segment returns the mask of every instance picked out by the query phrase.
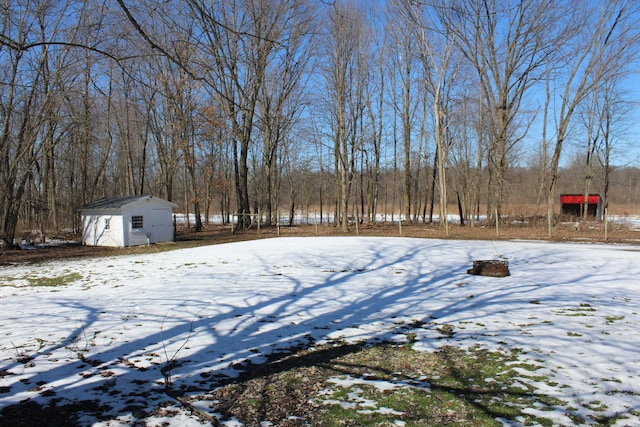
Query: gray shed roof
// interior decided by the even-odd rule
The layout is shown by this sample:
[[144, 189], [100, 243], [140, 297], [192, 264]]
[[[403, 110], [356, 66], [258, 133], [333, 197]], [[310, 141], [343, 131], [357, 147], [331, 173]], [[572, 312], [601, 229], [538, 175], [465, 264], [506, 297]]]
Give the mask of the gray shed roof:
[[[151, 195], [137, 195], [135, 196], [128, 196], [106, 197], [84, 205], [77, 207], [75, 211], [81, 211], [103, 209], [118, 209], [124, 207], [124, 206], [136, 201], [150, 198], [154, 197]], [[174, 207], [178, 207], [174, 203], [165, 201]], [[157, 199], [160, 200], [165, 200], [161, 199]]]

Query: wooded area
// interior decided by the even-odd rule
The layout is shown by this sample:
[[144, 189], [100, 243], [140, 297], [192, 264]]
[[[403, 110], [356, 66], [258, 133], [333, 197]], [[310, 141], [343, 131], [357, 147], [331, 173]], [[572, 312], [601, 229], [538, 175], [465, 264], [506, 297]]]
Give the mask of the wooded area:
[[266, 225], [301, 212], [312, 212], [346, 230], [351, 218], [375, 222], [384, 213], [409, 222], [441, 220], [447, 227], [447, 205], [458, 206], [471, 225], [480, 212], [494, 222], [509, 214], [509, 205], [527, 205], [554, 222], [559, 192], [601, 193], [605, 204], [640, 204], [636, 134], [637, 100], [633, 79], [637, 79], [640, 30], [640, 3], [634, 0], [589, 1], [561, 0], [371, 0], [175, 0], [167, 3], [138, 0], [4, 0], [0, 6], [0, 228], [4, 248], [15, 247], [18, 229], [60, 230], [77, 228], [76, 207], [104, 196], [153, 194], [179, 204], [183, 212], [195, 213], [197, 230], [214, 213], [227, 221], [237, 213], [238, 228], [247, 228], [259, 212]]

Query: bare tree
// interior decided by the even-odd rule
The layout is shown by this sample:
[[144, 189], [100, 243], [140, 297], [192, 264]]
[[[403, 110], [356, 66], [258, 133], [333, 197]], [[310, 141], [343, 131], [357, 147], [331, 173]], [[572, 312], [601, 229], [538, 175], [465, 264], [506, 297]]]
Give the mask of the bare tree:
[[[202, 81], [225, 115], [229, 134], [233, 139], [234, 176], [239, 226], [246, 229], [251, 223], [251, 209], [249, 193], [249, 173], [248, 160], [260, 111], [258, 107], [265, 85], [270, 64], [281, 52], [286, 51], [293, 29], [299, 22], [292, 18], [306, 10], [307, 0], [235, 0], [205, 3], [194, 0], [185, 0], [179, 5], [174, 3], [150, 8], [142, 6], [145, 13], [156, 18], [162, 24], [154, 28], [146, 27], [143, 20], [133, 14], [132, 10], [121, 0], [117, 1], [133, 26], [153, 49], [172, 60], [193, 79]], [[179, 57], [177, 48], [180, 43], [190, 39], [191, 30], [197, 36], [193, 40], [192, 54], [187, 58]], [[159, 37], [170, 33], [174, 40]]]
[[419, 46], [419, 52], [424, 72], [426, 89], [431, 96], [432, 113], [434, 120], [434, 138], [436, 143], [437, 167], [440, 201], [440, 222], [448, 232], [447, 206], [448, 202], [447, 191], [447, 179], [446, 172], [449, 165], [450, 125], [453, 116], [451, 112], [452, 98], [452, 90], [454, 86], [457, 72], [457, 65], [455, 61], [454, 38], [449, 33], [449, 27], [439, 27], [438, 23], [428, 18], [435, 15], [431, 9], [423, 10], [417, 9], [413, 3], [402, 1], [408, 21], [412, 24]]
[[280, 176], [282, 169], [279, 165], [283, 152], [281, 145], [289, 136], [304, 107], [305, 84], [308, 77], [308, 66], [314, 46], [309, 37], [313, 27], [313, 8], [306, 11], [290, 10], [291, 15], [287, 19], [290, 23], [287, 27], [283, 27], [281, 33], [275, 34], [282, 42], [274, 47], [274, 59], [266, 69], [264, 85], [259, 94], [257, 127], [263, 144], [262, 160], [263, 164], [263, 201], [266, 208], [266, 222], [271, 225], [277, 205]]
[[571, 122], [578, 107], [592, 93], [598, 89], [609, 76], [618, 74], [637, 53], [639, 32], [637, 19], [639, 5], [634, 1], [624, 0], [614, 0], [586, 7], [575, 18], [576, 36], [564, 44], [562, 61], [565, 66], [561, 75], [563, 87], [554, 119], [556, 124], [554, 147], [550, 165], [547, 197], [548, 206], [549, 235], [554, 217], [555, 194], [561, 155]]
[[379, 195], [381, 163], [383, 130], [383, 125], [385, 82], [385, 77], [383, 53], [384, 51], [380, 48], [378, 59], [378, 91], [374, 94], [375, 88], [371, 86], [366, 86], [366, 91], [365, 100], [371, 126], [371, 133], [370, 156], [366, 157], [368, 163], [366, 169], [367, 175], [366, 179], [367, 185], [367, 211], [371, 222], [375, 223], [377, 219]]
[[64, 86], [59, 74], [65, 66], [66, 61], [56, 62], [52, 59], [57, 56], [50, 44], [61, 37], [62, 30], [68, 23], [63, 19], [65, 6], [53, 1], [39, 1], [21, 7], [9, 1], [2, 4], [2, 21], [0, 31], [0, 79], [3, 83], [0, 87], [0, 223], [4, 248], [15, 248], [15, 235], [20, 211], [24, 203], [25, 192], [31, 183], [38, 163], [47, 153], [51, 154], [52, 145], [57, 141], [54, 135], [57, 122], [52, 112], [59, 110], [63, 100]]
[[399, 116], [403, 156], [403, 170], [402, 189], [404, 213], [405, 220], [408, 222], [412, 221], [412, 198], [414, 180], [412, 164], [412, 141], [415, 131], [416, 112], [420, 97], [416, 97], [415, 82], [416, 78], [415, 63], [418, 57], [415, 45], [420, 42], [415, 40], [415, 32], [406, 30], [413, 23], [401, 13], [395, 12], [398, 18], [396, 24], [391, 27], [392, 40], [395, 44], [391, 60], [392, 66], [395, 71], [395, 81], [398, 86], [397, 91], [398, 95], [394, 102], [395, 114]]
[[587, 107], [584, 116], [586, 132], [586, 155], [584, 183], [584, 200], [582, 217], [585, 222], [588, 216], [588, 199], [591, 189], [595, 172], [596, 158], [596, 151], [601, 142], [602, 132], [600, 131], [604, 130], [600, 125], [600, 115], [599, 106], [596, 98], [596, 92], [593, 92], [591, 101]]
[[[591, 98], [586, 115], [585, 125], [588, 126], [587, 161], [585, 179], [585, 201], [591, 190], [591, 186], [594, 176], [598, 170], [602, 170], [602, 184], [603, 208], [607, 209], [610, 196], [611, 177], [613, 170], [613, 157], [622, 144], [629, 126], [630, 101], [626, 98], [625, 93], [622, 89], [621, 80], [622, 75], [618, 74], [605, 79], [598, 90]], [[585, 219], [588, 206], [584, 206]]]
[[184, 72], [167, 58], [162, 56], [148, 56], [146, 65], [147, 71], [146, 76], [147, 80], [141, 83], [144, 97], [149, 106], [149, 114], [148, 119], [159, 168], [159, 186], [165, 197], [169, 200], [173, 200], [175, 187], [181, 161], [180, 148], [180, 142], [177, 138], [174, 106], [181, 101], [175, 99], [176, 79], [179, 83], [184, 76]]
[[497, 220], [501, 217], [503, 198], [506, 186], [506, 174], [510, 152], [523, 137], [528, 126], [520, 130], [516, 119], [523, 116], [522, 103], [526, 93], [539, 78], [538, 71], [545, 64], [556, 45], [559, 19], [561, 11], [553, 0], [512, 0], [508, 1], [488, 0], [478, 1], [466, 0], [440, 1], [436, 10], [443, 24], [452, 35], [459, 49], [476, 71], [491, 126], [490, 140], [487, 148], [489, 175], [489, 216], [497, 211]]
[[360, 124], [364, 117], [364, 90], [367, 75], [366, 36], [362, 13], [355, 4], [335, 4], [329, 15], [328, 39], [326, 43], [326, 65], [323, 70], [326, 88], [327, 105], [334, 149], [334, 156], [336, 199], [335, 221], [344, 231], [348, 231], [349, 201], [353, 181], [356, 152], [361, 148], [361, 139]]
[[[140, 77], [136, 71], [131, 69], [123, 69], [120, 73], [117, 83], [119, 91], [116, 97], [117, 107], [114, 112], [114, 122], [119, 152], [119, 163], [123, 176], [118, 186], [120, 193], [128, 195], [143, 194], [145, 187], [145, 178], [148, 146], [149, 122], [147, 118], [150, 104], [141, 100], [139, 91]], [[93, 192], [86, 196], [85, 203], [94, 198]], [[84, 114], [91, 114], [89, 111]], [[91, 156], [90, 152], [87, 156]]]
[[366, 12], [372, 28], [370, 33], [372, 53], [371, 65], [368, 69], [367, 84], [364, 88], [364, 98], [367, 126], [360, 158], [361, 166], [360, 186], [361, 196], [361, 214], [363, 218], [367, 217], [374, 224], [377, 220], [380, 186], [381, 160], [383, 146], [385, 115], [385, 99], [389, 58], [389, 52], [393, 52], [393, 47], [388, 44], [393, 40], [389, 36], [392, 25], [386, 17], [389, 10], [389, 5], [381, 6], [373, 1]]

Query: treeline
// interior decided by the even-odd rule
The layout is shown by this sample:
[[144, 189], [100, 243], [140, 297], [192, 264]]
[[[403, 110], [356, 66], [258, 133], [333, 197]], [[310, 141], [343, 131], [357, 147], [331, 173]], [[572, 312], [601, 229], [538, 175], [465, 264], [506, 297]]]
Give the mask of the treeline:
[[[4, 247], [13, 247], [18, 227], [54, 230], [74, 226], [74, 208], [101, 197], [151, 193], [173, 201], [198, 218], [215, 213], [239, 215], [238, 227], [248, 227], [258, 211], [269, 225], [281, 214], [310, 208], [330, 215], [345, 230], [353, 214], [374, 220], [379, 213], [396, 213], [409, 221], [435, 215], [446, 219], [448, 203], [458, 204], [470, 218], [482, 207], [493, 222], [503, 216], [508, 203], [527, 203], [553, 215], [559, 191], [600, 192], [608, 200], [637, 204], [635, 169], [613, 168], [613, 164], [633, 164], [630, 125], [634, 101], [627, 90], [637, 68], [640, 6], [636, 0], [585, 2], [546, 0], [391, 0], [374, 2], [351, 0], [175, 0], [170, 2], [51, 0], [10, 0], [0, 4], [0, 225]], [[629, 184], [628, 192], [615, 187]]]

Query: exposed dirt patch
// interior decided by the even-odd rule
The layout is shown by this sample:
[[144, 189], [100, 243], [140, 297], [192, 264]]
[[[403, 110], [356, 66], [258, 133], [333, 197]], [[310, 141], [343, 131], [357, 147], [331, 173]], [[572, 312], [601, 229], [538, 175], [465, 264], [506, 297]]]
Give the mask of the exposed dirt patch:
[[97, 256], [108, 255], [111, 251], [105, 248], [98, 248], [82, 246], [78, 243], [68, 243], [54, 246], [35, 247], [31, 249], [13, 250], [0, 250], [0, 265], [20, 264], [21, 263], [35, 264], [57, 259], [61, 260], [73, 258], [79, 258], [91, 256]]
[[258, 425], [266, 420], [276, 426], [287, 427], [309, 425], [318, 409], [311, 401], [324, 386], [324, 380], [329, 373], [335, 373], [334, 360], [362, 350], [363, 346], [355, 344], [342, 344], [338, 346], [309, 351], [297, 347], [288, 352], [270, 355], [267, 363], [259, 365], [245, 364], [241, 367], [242, 371], [239, 377], [220, 381], [215, 384], [216, 390], [211, 397], [215, 400], [215, 409], [226, 417], [234, 417], [249, 425]]
[[55, 400], [51, 401], [48, 405], [40, 405], [35, 402], [27, 400], [19, 404], [7, 407], [0, 411], [0, 426], [5, 427], [14, 427], [53, 426], [74, 426], [79, 425], [79, 419], [81, 414], [91, 414], [98, 419], [102, 418], [101, 414], [111, 408], [99, 405], [96, 401], [80, 401], [69, 404], [64, 404], [58, 405]]

